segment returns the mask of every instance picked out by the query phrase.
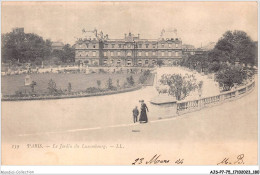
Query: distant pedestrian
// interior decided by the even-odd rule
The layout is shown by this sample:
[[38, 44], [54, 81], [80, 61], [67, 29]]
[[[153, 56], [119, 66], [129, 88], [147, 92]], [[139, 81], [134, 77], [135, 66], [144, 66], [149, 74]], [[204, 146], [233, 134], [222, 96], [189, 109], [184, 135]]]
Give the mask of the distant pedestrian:
[[140, 123], [147, 123], [148, 121], [148, 119], [146, 111], [146, 109], [148, 113], [149, 111], [147, 106], [144, 102], [144, 100], [140, 100], [139, 102], [141, 102], [141, 109], [140, 118], [139, 119]]
[[138, 111], [137, 105], [133, 110], [133, 115], [134, 123], [137, 122], [137, 118], [139, 114], [139, 109]]

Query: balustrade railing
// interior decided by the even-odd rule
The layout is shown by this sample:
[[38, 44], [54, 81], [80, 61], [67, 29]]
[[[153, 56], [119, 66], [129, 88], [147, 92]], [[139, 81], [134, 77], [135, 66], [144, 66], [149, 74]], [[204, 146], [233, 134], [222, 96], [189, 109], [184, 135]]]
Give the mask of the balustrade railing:
[[183, 112], [187, 112], [195, 110], [201, 109], [208, 106], [217, 104], [230, 100], [240, 97], [251, 91], [255, 86], [255, 81], [245, 86], [232, 91], [226, 92], [220, 94], [215, 96], [207, 97], [195, 100], [189, 101], [185, 101], [177, 102], [177, 112], [179, 113]]

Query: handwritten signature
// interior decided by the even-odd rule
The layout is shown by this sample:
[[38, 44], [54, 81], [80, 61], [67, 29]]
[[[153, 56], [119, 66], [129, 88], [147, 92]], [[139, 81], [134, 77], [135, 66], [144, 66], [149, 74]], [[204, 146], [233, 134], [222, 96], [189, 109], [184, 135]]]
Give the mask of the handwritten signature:
[[243, 161], [244, 157], [244, 154], [239, 154], [241, 155], [238, 155], [236, 159], [234, 160], [236, 161], [231, 161], [230, 158], [225, 157], [222, 161], [217, 164], [218, 165], [237, 165], [244, 164], [244, 159]]
[[[160, 159], [160, 156], [162, 155], [159, 155], [155, 154], [149, 161], [149, 158], [147, 162], [145, 159], [146, 158], [139, 158], [135, 159], [135, 161], [131, 164], [133, 165], [150, 164], [167, 164], [171, 161], [167, 159]], [[174, 162], [177, 164], [181, 164], [183, 163], [183, 159], [179, 159]]]

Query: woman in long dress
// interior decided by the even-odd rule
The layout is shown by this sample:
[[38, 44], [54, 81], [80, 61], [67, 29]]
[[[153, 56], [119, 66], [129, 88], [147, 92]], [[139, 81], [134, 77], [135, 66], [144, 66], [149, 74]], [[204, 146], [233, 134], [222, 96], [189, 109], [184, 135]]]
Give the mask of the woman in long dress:
[[141, 109], [140, 118], [139, 119], [140, 123], [147, 123], [148, 121], [148, 119], [146, 111], [146, 109], [148, 113], [149, 112], [148, 108], [144, 102], [144, 100], [140, 100], [141, 104]]

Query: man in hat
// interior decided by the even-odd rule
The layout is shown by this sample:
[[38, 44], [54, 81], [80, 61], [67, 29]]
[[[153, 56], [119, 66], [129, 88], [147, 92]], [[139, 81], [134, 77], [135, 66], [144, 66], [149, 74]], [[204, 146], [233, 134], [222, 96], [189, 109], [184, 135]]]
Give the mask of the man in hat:
[[133, 110], [133, 115], [134, 123], [137, 122], [137, 118], [139, 114], [139, 109], [138, 111], [137, 105]]

